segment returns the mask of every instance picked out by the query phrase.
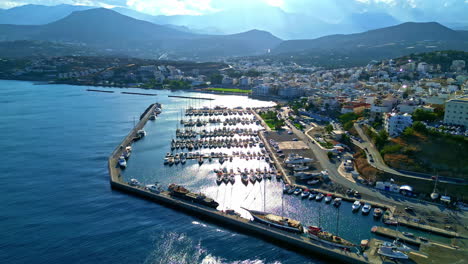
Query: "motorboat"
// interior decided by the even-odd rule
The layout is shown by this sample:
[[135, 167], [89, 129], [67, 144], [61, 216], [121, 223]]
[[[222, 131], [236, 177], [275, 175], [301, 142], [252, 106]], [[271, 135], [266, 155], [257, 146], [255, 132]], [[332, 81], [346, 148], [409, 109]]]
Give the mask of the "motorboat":
[[308, 198], [310, 200], [314, 200], [317, 194], [316, 192], [310, 192], [310, 194]]
[[243, 184], [244, 183], [246, 185], [248, 185], [249, 177], [248, 178], [247, 174], [243, 173], [241, 176], [241, 180]]
[[359, 210], [360, 206], [361, 208], [361, 203], [359, 201], [355, 201], [352, 206], [352, 211], [354, 212], [358, 210]]
[[141, 183], [136, 179], [132, 178], [129, 182], [130, 187], [131, 186], [135, 186], [136, 187], [141, 186]]
[[400, 251], [407, 252], [412, 250], [411, 248], [407, 246], [397, 239], [392, 242], [383, 242], [381, 246], [390, 247], [392, 248]]
[[291, 187], [289, 184], [285, 184], [283, 188], [283, 193], [287, 193], [288, 191]]
[[330, 203], [332, 200], [332, 195], [331, 194], [327, 194], [324, 200], [325, 200], [325, 203]]
[[311, 192], [307, 189], [303, 191], [301, 195], [301, 198], [304, 199], [309, 197], [310, 193]]
[[298, 187], [294, 190], [294, 195], [300, 195], [302, 193], [302, 189]]
[[223, 181], [224, 176], [223, 178], [223, 176], [218, 176], [220, 177], [217, 177], [216, 182], [219, 186]]
[[125, 168], [127, 167], [127, 163], [124, 157], [125, 156], [120, 156], [118, 162], [119, 166], [124, 169]]
[[310, 185], [315, 185], [319, 183], [321, 181], [317, 179], [318, 180], [315, 180], [307, 181], [307, 184]]
[[333, 200], [333, 204], [335, 207], [339, 207], [341, 205], [342, 199], [343, 198], [336, 198]]
[[296, 220], [276, 215], [269, 213], [258, 211], [250, 210], [243, 208], [245, 210], [249, 212], [252, 216], [255, 221], [268, 226], [273, 227], [290, 232], [302, 234], [304, 232], [301, 222]]
[[158, 194], [162, 191], [162, 186], [158, 183], [154, 183], [156, 184], [147, 185], [146, 188], [151, 192]]
[[287, 194], [291, 195], [292, 194], [293, 194], [295, 190], [296, 189], [292, 187], [288, 190]]
[[381, 217], [383, 213], [383, 210], [379, 208], [374, 208], [373, 213], [374, 218], [376, 218], [376, 219]]
[[146, 136], [146, 131], [142, 129], [138, 130], [136, 134], [137, 134], [137, 136], [141, 138], [145, 136]]
[[392, 247], [385, 246], [381, 245], [383, 246], [380, 246], [377, 252], [380, 255], [391, 258], [396, 259], [408, 259], [408, 255], [407, 255], [400, 251]]
[[362, 214], [366, 214], [365, 215], [369, 214], [369, 211], [370, 213], [372, 207], [371, 206], [371, 205], [366, 203], [362, 208], [361, 210]]
[[324, 194], [320, 193], [318, 193], [315, 199], [316, 201], [320, 201], [324, 198]]

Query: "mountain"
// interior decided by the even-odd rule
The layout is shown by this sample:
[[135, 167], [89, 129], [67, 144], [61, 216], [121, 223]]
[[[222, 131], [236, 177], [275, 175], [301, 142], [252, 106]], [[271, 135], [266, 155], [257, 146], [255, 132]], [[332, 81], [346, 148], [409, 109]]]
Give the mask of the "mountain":
[[107, 50], [112, 49], [127, 55], [157, 57], [169, 54], [173, 56], [185, 56], [202, 60], [208, 57], [213, 58], [221, 56], [240, 56], [260, 54], [274, 47], [282, 41], [267, 32], [255, 30], [237, 34], [216, 36], [195, 34], [178, 30], [171, 27], [159, 25], [125, 16], [113, 10], [100, 8], [74, 12], [63, 19], [44, 25], [0, 25], [0, 40], [4, 41], [27, 40], [33, 40], [80, 44], [90, 47]]
[[63, 18], [69, 15], [75, 11], [80, 11], [95, 8], [91, 6], [73, 5], [60, 4], [62, 5], [50, 6], [28, 4], [26, 5], [15, 7], [8, 9], [0, 10], [0, 24], [32, 25], [40, 25], [49, 23]]
[[341, 65], [362, 64], [374, 60], [403, 56], [413, 53], [451, 49], [468, 51], [468, 31], [455, 31], [435, 22], [423, 23], [418, 23], [410, 22], [394, 26], [369, 31], [361, 33], [345, 35], [333, 35], [315, 39], [295, 40], [284, 41], [273, 50], [272, 55], [285, 58], [291, 56], [299, 60], [306, 61], [335, 61], [331, 64]]

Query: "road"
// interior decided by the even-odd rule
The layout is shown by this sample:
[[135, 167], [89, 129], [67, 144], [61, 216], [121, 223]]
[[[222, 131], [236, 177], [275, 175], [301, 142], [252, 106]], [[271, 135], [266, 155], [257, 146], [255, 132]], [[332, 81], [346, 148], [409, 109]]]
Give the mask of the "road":
[[379, 190], [362, 185], [351, 181], [339, 174], [338, 169], [339, 164], [335, 164], [330, 161], [327, 155], [328, 150], [323, 150], [316, 144], [314, 144], [311, 137], [295, 127], [288, 119], [288, 110], [284, 108], [280, 114], [297, 138], [301, 140], [308, 145], [321, 165], [322, 168], [328, 170], [330, 180], [347, 188], [353, 189], [366, 196], [371, 197], [377, 202], [387, 203], [400, 206], [412, 206], [415, 208], [437, 212], [442, 212], [447, 209], [443, 206], [434, 204], [400, 195], [387, 192], [380, 192]]
[[[355, 123], [354, 126], [359, 135], [363, 140], [363, 142], [359, 142], [355, 140], [352, 140], [353, 143], [360, 148], [365, 150], [367, 155], [368, 161], [370, 165], [380, 170], [396, 175], [403, 177], [412, 178], [427, 181], [435, 181], [431, 178], [434, 176], [420, 173], [403, 173], [394, 169], [389, 167], [384, 161], [380, 153], [372, 142], [362, 129], [362, 127], [357, 123]], [[439, 176], [438, 181], [440, 182], [454, 184], [468, 184], [468, 182], [462, 179]], [[373, 161], [370, 159], [370, 155], [372, 155]]]

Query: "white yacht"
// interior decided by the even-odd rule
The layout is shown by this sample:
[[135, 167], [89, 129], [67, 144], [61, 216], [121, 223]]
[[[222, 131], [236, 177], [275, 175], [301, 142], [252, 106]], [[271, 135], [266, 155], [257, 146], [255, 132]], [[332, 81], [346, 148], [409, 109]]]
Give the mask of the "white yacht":
[[407, 255], [400, 251], [392, 247], [385, 246], [381, 246], [378, 250], [378, 254], [391, 258], [398, 259], [408, 259], [408, 255]]
[[359, 201], [355, 201], [352, 206], [352, 210], [355, 211], [359, 210], [360, 206], [361, 208], [361, 203]]
[[372, 207], [370, 204], [365, 204], [362, 208], [361, 210], [363, 214], [369, 214], [370, 211]]
[[288, 164], [300, 164], [309, 163], [313, 161], [311, 158], [304, 157], [296, 154], [291, 154], [286, 158], [285, 163]]
[[127, 164], [126, 160], [124, 156], [120, 156], [118, 161], [119, 165], [121, 168], [126, 168], [127, 166]]

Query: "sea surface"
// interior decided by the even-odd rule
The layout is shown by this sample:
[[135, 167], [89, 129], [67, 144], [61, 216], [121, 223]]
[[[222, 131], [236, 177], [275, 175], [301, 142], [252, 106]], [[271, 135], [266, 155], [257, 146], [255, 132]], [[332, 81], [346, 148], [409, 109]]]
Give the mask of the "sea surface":
[[[125, 179], [136, 178], [147, 185], [156, 181], [164, 184], [175, 183], [183, 184], [193, 190], [203, 192], [220, 202], [220, 210], [246, 208], [270, 211], [300, 220], [306, 224], [319, 224], [328, 230], [356, 243], [363, 239], [372, 237], [369, 231], [372, 226], [378, 224], [371, 216], [350, 213], [351, 204], [345, 203], [338, 210], [327, 204], [282, 195], [282, 183], [274, 180], [244, 187], [238, 178], [235, 185], [216, 185], [213, 169], [221, 166], [216, 161], [200, 166], [194, 161], [171, 167], [163, 166], [163, 158], [169, 147], [185, 108], [221, 105], [230, 107], [241, 106], [268, 106], [274, 103], [253, 100], [245, 97], [162, 91], [153, 91], [158, 97], [120, 94], [122, 91], [149, 92], [137, 89], [102, 89], [115, 91], [115, 93], [102, 93], [85, 91], [92, 87], [61, 85], [38, 85], [28, 82], [0, 80], [0, 146], [3, 154], [0, 165], [0, 258], [2, 263], [233, 263], [327, 263], [320, 259], [296, 253], [271, 244], [267, 241], [236, 232], [145, 200], [130, 196], [110, 189], [107, 170], [107, 157], [128, 133], [148, 105], [155, 102], [163, 103], [163, 112], [156, 121], [149, 121], [145, 128], [148, 136], [136, 143], [124, 175]], [[231, 163], [224, 163], [230, 168], [242, 167], [263, 168], [263, 161], [235, 160]], [[168, 98], [172, 95], [212, 97], [216, 100], [206, 101]]]

